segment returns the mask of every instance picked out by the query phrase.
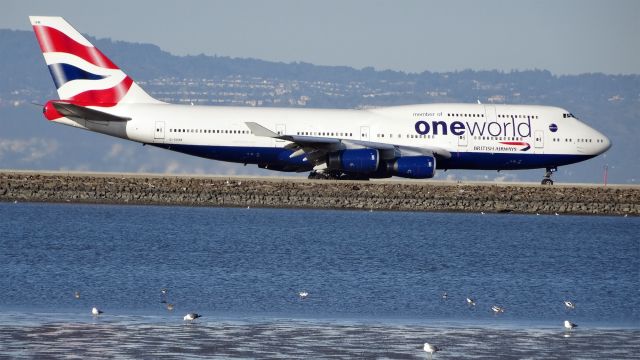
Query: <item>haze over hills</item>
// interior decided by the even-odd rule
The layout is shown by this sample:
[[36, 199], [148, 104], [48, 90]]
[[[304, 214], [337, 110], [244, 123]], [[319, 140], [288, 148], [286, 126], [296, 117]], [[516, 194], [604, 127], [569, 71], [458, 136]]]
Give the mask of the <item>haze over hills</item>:
[[[602, 182], [603, 166], [608, 166], [609, 182], [636, 183], [640, 182], [640, 164], [637, 160], [640, 110], [640, 75], [592, 74], [557, 76], [543, 70], [509, 72], [489, 71], [468, 71], [444, 73], [408, 73], [393, 71], [378, 71], [372, 68], [356, 69], [350, 67], [318, 66], [306, 63], [280, 63], [251, 59], [240, 59], [221, 56], [173, 56], [154, 45], [131, 43], [91, 38], [92, 42], [151, 94], [163, 101], [214, 105], [340, 108], [358, 108], [406, 104], [444, 102], [470, 102], [553, 105], [566, 108], [588, 124], [601, 131], [611, 138], [614, 146], [604, 155], [585, 162], [560, 168], [556, 178], [559, 182]], [[250, 166], [237, 165], [196, 158], [97, 134], [49, 123], [42, 118], [39, 107], [31, 106], [31, 102], [42, 103], [57, 96], [34, 35], [30, 31], [0, 30], [0, 163], [0, 168], [145, 172], [279, 175]], [[542, 177], [543, 170], [500, 172], [440, 171], [437, 178], [518, 180], [537, 181]]]

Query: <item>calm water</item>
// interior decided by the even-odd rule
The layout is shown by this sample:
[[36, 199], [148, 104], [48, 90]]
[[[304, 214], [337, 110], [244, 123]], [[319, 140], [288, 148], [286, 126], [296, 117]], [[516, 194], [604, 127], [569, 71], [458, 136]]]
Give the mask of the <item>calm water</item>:
[[[640, 218], [568, 216], [554, 216], [265, 209], [241, 209], [53, 204], [0, 203], [0, 353], [29, 357], [46, 350], [56, 355], [100, 338], [115, 355], [139, 357], [150, 353], [170, 355], [253, 357], [423, 357], [419, 347], [425, 341], [438, 342], [446, 348], [437, 358], [498, 356], [494, 348], [503, 347], [502, 357], [570, 356], [601, 357], [603, 351], [617, 358], [631, 357], [640, 350]], [[198, 324], [183, 325], [181, 317], [191, 310], [205, 315]], [[159, 289], [168, 288], [167, 301], [176, 305], [172, 313], [165, 309]], [[580, 325], [569, 335], [561, 327], [566, 318]], [[100, 319], [92, 319], [89, 311], [94, 304], [106, 312]], [[496, 317], [489, 308], [497, 303], [507, 310]], [[576, 302], [576, 308], [568, 312], [562, 303], [566, 298]], [[464, 301], [467, 296], [475, 297], [477, 305], [469, 308]], [[307, 289], [310, 298], [300, 301], [296, 293]], [[74, 290], [81, 293], [81, 299], [74, 299]], [[606, 345], [593, 340], [605, 337]], [[448, 291], [447, 301], [440, 295]]]

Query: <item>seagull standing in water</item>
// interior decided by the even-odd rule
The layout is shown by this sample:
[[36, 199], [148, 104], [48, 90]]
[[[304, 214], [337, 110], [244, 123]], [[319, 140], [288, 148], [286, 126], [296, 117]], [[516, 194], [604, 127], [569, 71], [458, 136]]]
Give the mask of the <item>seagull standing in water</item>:
[[202, 315], [195, 313], [188, 313], [188, 314], [184, 316], [183, 320], [186, 321], [193, 321], [197, 319], [198, 318], [202, 317]]
[[467, 296], [466, 301], [469, 306], [475, 306], [476, 304], [474, 299], [468, 297]]
[[103, 312], [103, 311], [98, 309], [97, 307], [93, 307], [91, 312], [92, 312], [93, 317], [94, 316], [98, 316], [104, 313]]
[[577, 324], [573, 323], [568, 320], [566, 320], [565, 319], [564, 324], [565, 329], [570, 330], [570, 331], [574, 329], [574, 328], [578, 326]]
[[434, 345], [428, 343], [424, 343], [424, 348], [423, 346], [424, 351], [428, 353], [430, 357], [430, 359], [432, 358], [433, 354], [441, 350], [441, 349]]
[[575, 304], [572, 301], [566, 300], [565, 299], [564, 304], [566, 308], [566, 309], [570, 310], [575, 308]]

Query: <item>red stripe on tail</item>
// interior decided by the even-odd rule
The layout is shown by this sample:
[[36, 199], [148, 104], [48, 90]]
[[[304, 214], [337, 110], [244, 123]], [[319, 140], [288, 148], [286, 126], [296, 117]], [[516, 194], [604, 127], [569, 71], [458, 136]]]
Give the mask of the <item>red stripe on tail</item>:
[[130, 77], [126, 76], [124, 80], [117, 85], [111, 88], [99, 90], [90, 90], [83, 92], [64, 100], [68, 100], [75, 104], [85, 106], [90, 106], [94, 105], [97, 106], [110, 107], [114, 106], [125, 96], [132, 85], [133, 81]]
[[34, 25], [33, 28], [43, 53], [52, 52], [56, 52], [69, 53], [77, 56], [97, 66], [112, 69], [118, 69], [118, 67], [112, 62], [99, 50], [92, 46], [87, 46], [80, 44], [55, 28], [39, 25]]

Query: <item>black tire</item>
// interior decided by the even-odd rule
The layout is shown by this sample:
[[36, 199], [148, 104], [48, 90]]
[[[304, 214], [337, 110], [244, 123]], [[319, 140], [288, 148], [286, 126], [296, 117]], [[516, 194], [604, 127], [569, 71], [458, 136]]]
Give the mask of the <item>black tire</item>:
[[553, 185], [553, 181], [550, 179], [546, 178], [541, 181], [542, 186], [543, 185]]

